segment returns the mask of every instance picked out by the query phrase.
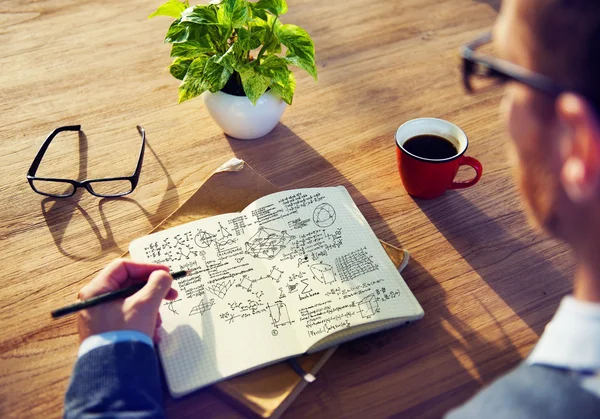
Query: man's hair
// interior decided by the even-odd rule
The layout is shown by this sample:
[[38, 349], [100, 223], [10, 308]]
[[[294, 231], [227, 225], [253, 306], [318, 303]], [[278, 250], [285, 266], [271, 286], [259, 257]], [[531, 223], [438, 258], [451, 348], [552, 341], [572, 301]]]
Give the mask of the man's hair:
[[598, 112], [600, 112], [600, 0], [531, 0], [524, 1], [521, 7], [532, 30], [535, 45], [532, 46], [532, 51], [541, 71], [570, 88], [579, 92], [592, 102]]

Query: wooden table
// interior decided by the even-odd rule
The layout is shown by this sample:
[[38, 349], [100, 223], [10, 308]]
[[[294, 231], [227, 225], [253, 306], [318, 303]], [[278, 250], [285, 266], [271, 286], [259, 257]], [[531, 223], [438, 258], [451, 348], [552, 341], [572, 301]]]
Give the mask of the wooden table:
[[[530, 351], [563, 295], [569, 291], [574, 261], [564, 245], [543, 237], [528, 226], [514, 184], [498, 110], [499, 96], [466, 97], [459, 82], [458, 47], [493, 25], [499, 1], [446, 0], [288, 0], [290, 11], [282, 20], [302, 26], [314, 37], [320, 81], [315, 85], [307, 75], [297, 70], [297, 95], [277, 128], [267, 137], [250, 143], [226, 138], [212, 121], [200, 99], [177, 105], [177, 82], [167, 73], [169, 47], [161, 43], [170, 20], [145, 18], [161, 1], [63, 0], [32, 2], [5, 0], [0, 5], [0, 149], [2, 165], [0, 209], [3, 283], [0, 294], [0, 417], [59, 417], [79, 342], [73, 317], [52, 321], [48, 312], [73, 300], [80, 287], [108, 262], [123, 253], [132, 239], [144, 234], [184, 202], [210, 172], [234, 155], [247, 161], [266, 178], [282, 188], [345, 185], [380, 238], [411, 250], [412, 258], [404, 276], [424, 308], [426, 317], [416, 324], [343, 345], [325, 367], [316, 382], [303, 392], [287, 412], [287, 417], [438, 417], [515, 364]], [[468, 153], [483, 162], [484, 175], [478, 186], [431, 201], [415, 201], [404, 192], [397, 173], [393, 133], [402, 122], [421, 116], [441, 117], [460, 125], [472, 139]], [[48, 151], [39, 174], [87, 178], [128, 174], [134, 167], [140, 141], [134, 125], [144, 125], [149, 140], [140, 183], [133, 195], [121, 200], [100, 199], [83, 192], [70, 199], [56, 200], [33, 193], [24, 176], [42, 141], [53, 128], [81, 123], [86, 135], [64, 134]], [[167, 403], [170, 417], [238, 417], [238, 413], [206, 390], [180, 401]]]

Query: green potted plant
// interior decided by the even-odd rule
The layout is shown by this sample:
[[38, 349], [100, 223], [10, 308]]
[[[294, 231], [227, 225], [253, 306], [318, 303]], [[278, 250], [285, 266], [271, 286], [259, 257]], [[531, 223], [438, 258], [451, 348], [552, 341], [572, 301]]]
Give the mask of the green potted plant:
[[289, 67], [293, 65], [305, 70], [316, 80], [317, 74], [313, 41], [305, 30], [295, 25], [282, 23], [279, 17], [287, 12], [286, 0], [260, 0], [256, 2], [245, 0], [214, 0], [207, 4], [200, 4], [190, 7], [188, 1], [169, 0], [148, 17], [169, 16], [175, 18], [167, 32], [164, 42], [172, 44], [171, 55], [173, 61], [169, 68], [171, 74], [181, 81], [179, 88], [179, 103], [201, 95], [212, 117], [225, 133], [240, 139], [253, 139], [266, 135], [276, 126], [287, 105], [291, 105], [296, 85], [295, 78]]

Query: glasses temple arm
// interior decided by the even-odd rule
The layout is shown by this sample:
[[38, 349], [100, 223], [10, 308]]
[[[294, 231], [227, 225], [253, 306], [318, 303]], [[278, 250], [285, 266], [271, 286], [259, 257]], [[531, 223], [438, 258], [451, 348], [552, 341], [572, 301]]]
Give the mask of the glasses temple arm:
[[46, 139], [38, 151], [27, 173], [27, 177], [31, 177], [35, 176], [35, 174], [47, 149], [54, 138], [60, 133], [64, 131], [81, 131], [81, 125], [74, 125], [70, 126], [65, 126], [57, 128], [53, 131], [50, 134]]
[[138, 181], [139, 176], [141, 172], [145, 150], [145, 146], [146, 140], [145, 130], [142, 126], [138, 125], [137, 129], [142, 139], [142, 144], [139, 156], [137, 165], [134, 173], [132, 177], [133, 177], [134, 187], [135, 187]]

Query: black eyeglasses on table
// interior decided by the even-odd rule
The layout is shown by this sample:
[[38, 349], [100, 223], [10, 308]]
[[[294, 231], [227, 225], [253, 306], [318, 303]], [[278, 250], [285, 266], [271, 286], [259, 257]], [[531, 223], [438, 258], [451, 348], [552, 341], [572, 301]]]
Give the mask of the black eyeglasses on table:
[[60, 133], [64, 131], [81, 131], [81, 125], [73, 125], [60, 127], [54, 130], [46, 139], [40, 148], [27, 173], [27, 179], [32, 189], [36, 192], [46, 196], [62, 198], [73, 196], [78, 188], [82, 187], [92, 194], [99, 197], [117, 197], [129, 194], [134, 190], [138, 183], [142, 165], [145, 148], [145, 131], [143, 127], [137, 125], [137, 129], [142, 139], [141, 149], [135, 171], [131, 176], [114, 177], [110, 178], [90, 179], [80, 181], [69, 179], [57, 178], [37, 177], [36, 173], [44, 155], [53, 139]]

